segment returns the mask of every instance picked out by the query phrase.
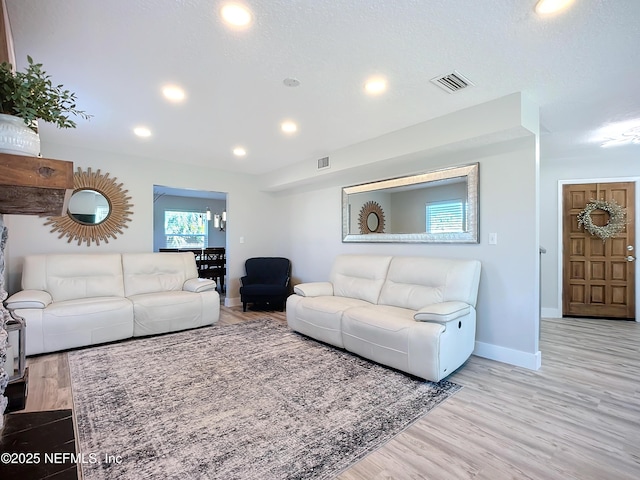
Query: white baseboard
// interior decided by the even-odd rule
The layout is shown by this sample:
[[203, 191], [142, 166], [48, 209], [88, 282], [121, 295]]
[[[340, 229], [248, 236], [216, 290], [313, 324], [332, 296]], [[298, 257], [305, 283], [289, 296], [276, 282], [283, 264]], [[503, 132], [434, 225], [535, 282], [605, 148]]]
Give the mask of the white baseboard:
[[542, 318], [562, 318], [562, 313], [561, 309], [557, 308], [547, 308], [543, 307], [541, 310], [541, 314]]
[[230, 297], [225, 297], [224, 301], [224, 305], [227, 307], [233, 307], [237, 306], [242, 305], [241, 298], [239, 297], [234, 297], [228, 298]]
[[473, 354], [485, 358], [533, 370], [538, 370], [541, 365], [541, 352], [539, 351], [534, 354], [485, 343], [476, 341]]

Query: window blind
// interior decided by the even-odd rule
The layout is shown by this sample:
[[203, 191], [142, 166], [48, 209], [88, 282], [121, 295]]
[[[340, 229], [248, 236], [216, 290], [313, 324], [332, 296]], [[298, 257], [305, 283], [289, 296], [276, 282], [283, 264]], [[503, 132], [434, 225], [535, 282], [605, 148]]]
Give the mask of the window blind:
[[426, 233], [449, 233], [464, 232], [466, 229], [465, 203], [460, 199], [454, 200], [428, 203], [426, 206]]

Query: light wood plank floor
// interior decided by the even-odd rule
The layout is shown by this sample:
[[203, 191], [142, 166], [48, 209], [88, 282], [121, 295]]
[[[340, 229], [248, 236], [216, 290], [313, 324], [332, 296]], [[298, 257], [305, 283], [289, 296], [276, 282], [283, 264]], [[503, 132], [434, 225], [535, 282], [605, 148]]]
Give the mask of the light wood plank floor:
[[[542, 368], [538, 371], [526, 370], [473, 356], [463, 367], [448, 378], [465, 387], [391, 441], [340, 475], [339, 480], [429, 479], [476, 479], [607, 480], [640, 478], [640, 323], [585, 319], [543, 320], [541, 336]], [[72, 408], [67, 353], [59, 353], [30, 358], [30, 386], [27, 411]], [[267, 316], [284, 323], [284, 314], [280, 312], [242, 312], [241, 307], [222, 308], [220, 324], [229, 324]]]

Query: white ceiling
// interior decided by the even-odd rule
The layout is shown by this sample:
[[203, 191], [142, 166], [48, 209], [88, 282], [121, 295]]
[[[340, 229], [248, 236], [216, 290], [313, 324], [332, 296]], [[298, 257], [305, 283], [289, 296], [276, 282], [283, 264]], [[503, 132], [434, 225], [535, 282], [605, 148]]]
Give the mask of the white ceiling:
[[[49, 125], [41, 125], [42, 141], [259, 174], [302, 161], [319, 159], [334, 150], [521, 90], [540, 106], [542, 130], [541, 155], [555, 158], [601, 148], [592, 138], [595, 130], [610, 122], [640, 118], [640, 97], [637, 86], [640, 75], [640, 0], [576, 0], [571, 10], [543, 19], [533, 12], [534, 0], [244, 0], [255, 16], [251, 28], [241, 31], [228, 29], [218, 15], [222, 0], [6, 0], [19, 70], [25, 66], [27, 54], [42, 64], [54, 81], [77, 93], [78, 107], [95, 116], [89, 121], [79, 120], [76, 130], [57, 130]], [[456, 69], [476, 84], [456, 94], [445, 93], [428, 80]], [[372, 98], [363, 93], [364, 80], [373, 73], [386, 76], [390, 87], [384, 95]], [[188, 99], [181, 105], [169, 104], [161, 96], [161, 86], [174, 82], [187, 90]], [[286, 118], [297, 121], [300, 130], [290, 138], [280, 132], [279, 123]], [[142, 123], [154, 131], [149, 139], [134, 137], [131, 129]], [[246, 157], [238, 160], [231, 151], [238, 144], [249, 151]], [[282, 83], [288, 76], [300, 80], [300, 86], [291, 88]]]

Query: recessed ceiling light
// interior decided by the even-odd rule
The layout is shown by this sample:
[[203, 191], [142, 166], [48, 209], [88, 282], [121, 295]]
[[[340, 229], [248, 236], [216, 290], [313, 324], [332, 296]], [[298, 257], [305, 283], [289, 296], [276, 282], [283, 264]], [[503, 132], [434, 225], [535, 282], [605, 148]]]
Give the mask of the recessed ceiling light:
[[536, 13], [540, 15], [545, 15], [555, 13], [564, 9], [570, 6], [575, 0], [539, 0], [536, 5], [535, 8]]
[[180, 102], [184, 100], [186, 96], [185, 91], [181, 88], [175, 85], [166, 85], [162, 90], [164, 97], [170, 101], [175, 102]]
[[378, 95], [382, 93], [386, 90], [387, 86], [387, 80], [381, 77], [372, 77], [366, 81], [365, 86], [365, 91], [369, 94], [374, 95]]
[[297, 126], [294, 122], [290, 121], [286, 121], [281, 124], [281, 128], [283, 132], [288, 133], [295, 133], [297, 130]]
[[223, 19], [226, 23], [232, 26], [239, 27], [244, 27], [250, 24], [252, 19], [252, 15], [248, 8], [238, 4], [228, 4], [223, 6], [220, 12]]
[[151, 135], [151, 131], [147, 127], [139, 126], [134, 128], [134, 134], [140, 137], [150, 137]]
[[246, 155], [247, 152], [246, 151], [243, 147], [235, 147], [233, 150], [234, 155], [241, 157]]

